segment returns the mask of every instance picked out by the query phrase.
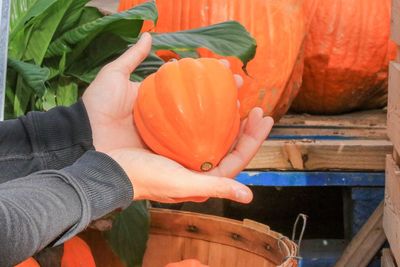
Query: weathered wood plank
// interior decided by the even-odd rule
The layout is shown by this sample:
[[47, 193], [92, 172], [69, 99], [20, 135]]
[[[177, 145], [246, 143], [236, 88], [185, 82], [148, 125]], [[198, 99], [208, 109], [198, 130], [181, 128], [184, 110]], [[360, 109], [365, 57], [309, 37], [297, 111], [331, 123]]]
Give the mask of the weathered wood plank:
[[367, 266], [370, 261], [379, 250], [385, 241], [386, 239], [385, 234], [383, 230], [382, 224], [384, 205], [383, 200], [382, 202], [357, 234], [346, 248], [343, 254], [340, 258], [335, 265], [335, 267], [353, 267], [351, 266], [363, 267]]
[[400, 263], [400, 169], [393, 159], [391, 154], [387, 156], [386, 173], [385, 198], [385, 203], [383, 224], [385, 232], [397, 263]]
[[393, 143], [395, 148], [399, 153], [400, 149], [400, 63], [391, 62], [389, 69], [389, 85], [388, 108], [388, 120], [387, 118], [388, 135]]
[[262, 146], [255, 157], [246, 168], [250, 170], [258, 169], [281, 170], [354, 170], [383, 171], [385, 168], [385, 158], [387, 154], [392, 153], [392, 145], [390, 141], [386, 140], [300, 140], [293, 141], [286, 140], [268, 140]]
[[400, 45], [400, 0], [392, 0], [392, 5], [391, 24], [391, 37], [393, 41]]
[[382, 250], [381, 263], [381, 267], [397, 267], [395, 261], [393, 257], [393, 255], [390, 249], [389, 249], [386, 248]]
[[[388, 139], [387, 134], [386, 128], [330, 128], [308, 127], [284, 127], [277, 125], [271, 130], [270, 138], [279, 139], [283, 139], [294, 138], [298, 139], [305, 138], [328, 139]], [[385, 115], [386, 118], [386, 112]]]
[[287, 126], [291, 127], [293, 126], [316, 127], [322, 127], [345, 128], [386, 128], [386, 111], [381, 109], [377, 110], [373, 110], [358, 112], [350, 113], [341, 115], [329, 116], [322, 116], [303, 114], [287, 114], [275, 125], [280, 126]]

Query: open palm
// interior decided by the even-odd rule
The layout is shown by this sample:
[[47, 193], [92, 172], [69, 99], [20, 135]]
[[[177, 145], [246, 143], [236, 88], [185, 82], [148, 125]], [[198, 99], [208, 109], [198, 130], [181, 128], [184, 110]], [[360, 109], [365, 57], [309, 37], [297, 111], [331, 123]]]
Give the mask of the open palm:
[[[93, 142], [96, 150], [103, 152], [107, 152], [124, 148], [137, 148], [141, 149], [146, 147], [139, 135], [134, 124], [132, 111], [137, 95], [139, 84], [129, 80], [130, 75], [135, 69], [148, 55], [151, 49], [151, 36], [145, 33], [136, 45], [133, 46], [117, 59], [104, 67], [83, 95], [83, 100], [88, 113], [93, 133]], [[273, 120], [269, 117], [263, 117], [263, 111], [259, 108], [255, 108], [250, 113], [249, 117], [242, 122], [241, 130], [235, 146], [229, 154], [222, 160], [218, 166], [206, 174], [214, 176], [229, 177], [234, 177], [248, 164], [266, 138], [273, 125]], [[241, 79], [235, 76], [239, 87], [242, 83]]]

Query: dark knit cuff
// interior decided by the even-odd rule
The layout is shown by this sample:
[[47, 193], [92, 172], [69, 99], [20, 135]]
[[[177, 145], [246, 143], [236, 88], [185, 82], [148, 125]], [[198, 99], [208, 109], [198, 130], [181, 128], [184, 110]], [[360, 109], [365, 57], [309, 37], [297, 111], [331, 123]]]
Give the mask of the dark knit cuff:
[[20, 118], [28, 132], [31, 139], [32, 148], [33, 152], [44, 153], [42, 152], [64, 151], [59, 158], [50, 160], [44, 164], [47, 169], [58, 169], [70, 165], [83, 155], [87, 150], [94, 150], [91, 127], [88, 116], [82, 100], [79, 100], [77, 103], [69, 107], [57, 107], [45, 112], [31, 112]]
[[120, 165], [107, 155], [96, 151], [88, 151], [70, 167], [67, 167], [62, 170], [65, 174], [68, 183], [77, 191], [82, 203], [82, 214], [80, 222], [67, 232], [58, 243], [61, 243], [69, 237], [72, 233], [76, 234], [85, 229], [90, 222], [99, 218], [115, 210], [120, 208], [124, 209], [130, 205], [133, 199], [133, 187], [128, 177]]

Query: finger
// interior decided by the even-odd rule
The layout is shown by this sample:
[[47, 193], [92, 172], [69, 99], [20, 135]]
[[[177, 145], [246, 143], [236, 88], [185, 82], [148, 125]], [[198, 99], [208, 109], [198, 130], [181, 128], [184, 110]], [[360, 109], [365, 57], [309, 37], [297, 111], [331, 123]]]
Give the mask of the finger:
[[233, 177], [237, 175], [240, 171], [244, 169], [255, 155], [261, 146], [271, 130], [273, 123], [273, 119], [269, 117], [262, 118], [262, 110], [254, 109], [250, 113], [244, 130], [242, 135], [240, 136], [236, 146], [233, 151], [224, 158], [220, 163], [217, 168], [211, 171], [210, 174], [219, 175], [226, 177]]
[[238, 89], [242, 87], [243, 85], [243, 79], [241, 75], [235, 74], [234, 77], [236, 84], [238, 88]]
[[221, 59], [219, 60], [225, 67], [230, 68], [230, 62], [228, 60], [224, 59]]
[[151, 50], [152, 38], [149, 33], [143, 33], [141, 37], [137, 43], [131, 47], [123, 54], [118, 58], [108, 65], [113, 68], [128, 74], [132, 73], [139, 64], [147, 57]]
[[174, 203], [190, 202], [194, 202], [199, 203], [207, 201], [210, 198], [208, 197], [187, 197], [185, 198], [174, 198]]
[[193, 192], [185, 192], [191, 196], [198, 196], [214, 198], [223, 198], [242, 203], [249, 203], [253, 199], [253, 195], [251, 190], [246, 186], [234, 180], [228, 178], [224, 178], [215, 176], [210, 176], [199, 174], [194, 174], [195, 178], [190, 180], [191, 182], [191, 186], [189, 190], [193, 190]]

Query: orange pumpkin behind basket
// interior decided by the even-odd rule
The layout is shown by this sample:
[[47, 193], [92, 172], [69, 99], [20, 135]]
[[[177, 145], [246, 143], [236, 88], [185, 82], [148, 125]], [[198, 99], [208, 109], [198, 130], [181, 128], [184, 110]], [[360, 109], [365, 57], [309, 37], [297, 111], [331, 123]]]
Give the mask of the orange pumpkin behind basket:
[[36, 260], [33, 258], [31, 257], [26, 260], [15, 266], [16, 267], [40, 267], [40, 266]]
[[96, 265], [91, 251], [88, 245], [80, 238], [76, 236], [69, 240], [64, 243], [64, 251], [61, 262], [61, 267], [95, 267]]
[[147, 145], [157, 153], [172, 159], [191, 169], [199, 171], [207, 171], [216, 166], [227, 153], [238, 134], [240, 119], [237, 103], [237, 89], [232, 72], [218, 60], [208, 58], [194, 59], [186, 58], [181, 60], [166, 63], [155, 73], [147, 77], [140, 86], [137, 100], [134, 109], [134, 119], [139, 132]]

